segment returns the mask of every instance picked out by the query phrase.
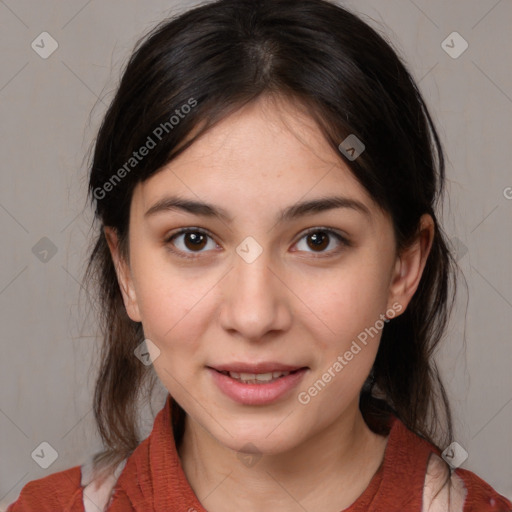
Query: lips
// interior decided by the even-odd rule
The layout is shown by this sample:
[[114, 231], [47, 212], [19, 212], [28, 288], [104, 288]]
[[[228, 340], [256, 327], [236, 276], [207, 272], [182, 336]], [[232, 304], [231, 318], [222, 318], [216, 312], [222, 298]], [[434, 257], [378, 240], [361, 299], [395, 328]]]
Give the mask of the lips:
[[[310, 368], [276, 363], [244, 364], [239, 363], [226, 365], [216, 365], [216, 367], [207, 367], [208, 372], [217, 388], [226, 396], [237, 403], [245, 405], [266, 405], [290, 396], [291, 391], [299, 385]], [[252, 373], [243, 372], [237, 373], [233, 371], [222, 370], [232, 368], [248, 370]], [[288, 370], [275, 370], [277, 368], [288, 368]], [[276, 371], [267, 371], [273, 369]]]

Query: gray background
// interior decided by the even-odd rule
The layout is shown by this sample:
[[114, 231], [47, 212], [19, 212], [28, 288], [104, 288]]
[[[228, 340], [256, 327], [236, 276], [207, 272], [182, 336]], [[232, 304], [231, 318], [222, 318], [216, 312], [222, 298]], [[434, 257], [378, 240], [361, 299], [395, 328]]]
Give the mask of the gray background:
[[[2, 325], [0, 411], [0, 510], [4, 510], [28, 481], [80, 464], [100, 446], [94, 427], [90, 401], [94, 375], [96, 323], [80, 283], [90, 240], [91, 211], [84, 207], [87, 177], [86, 153], [135, 41], [168, 13], [182, 12], [194, 2], [114, 0], [68, 1], [0, 0], [0, 111], [1, 122], [0, 226], [1, 230], [0, 309]], [[386, 35], [407, 61], [434, 115], [447, 151], [448, 195], [441, 217], [446, 231], [457, 250], [460, 265], [468, 282], [467, 292], [461, 280], [461, 291], [446, 341], [438, 357], [456, 415], [456, 440], [470, 455], [462, 466], [475, 472], [502, 493], [512, 499], [512, 386], [510, 333], [512, 329], [512, 203], [511, 142], [512, 88], [511, 55], [512, 0], [388, 0], [345, 3]], [[58, 42], [58, 49], [45, 60], [30, 45], [45, 30]], [[455, 30], [470, 44], [466, 51], [455, 59], [442, 48], [443, 41]], [[58, 452], [58, 458], [46, 469], [40, 468], [31, 455], [44, 440]], [[462, 40], [447, 40], [453, 51], [460, 51]], [[147, 415], [148, 434], [153, 419]], [[469, 296], [466, 322], [465, 306]]]

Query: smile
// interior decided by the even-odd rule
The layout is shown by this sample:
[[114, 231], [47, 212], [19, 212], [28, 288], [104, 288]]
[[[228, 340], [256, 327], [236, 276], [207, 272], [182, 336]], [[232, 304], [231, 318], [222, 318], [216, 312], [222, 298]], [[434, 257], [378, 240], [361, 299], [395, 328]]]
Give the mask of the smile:
[[247, 405], [265, 405], [287, 397], [298, 386], [309, 369], [304, 367], [299, 369], [287, 371], [280, 370], [263, 373], [252, 373], [238, 372], [223, 370], [218, 370], [211, 368], [207, 368], [215, 386], [223, 395], [240, 404]]
[[257, 374], [222, 371], [221, 373], [225, 375], [229, 375], [233, 379], [246, 383], [251, 384], [255, 384], [272, 382], [282, 377], [289, 375], [295, 372], [289, 372], [279, 371]]

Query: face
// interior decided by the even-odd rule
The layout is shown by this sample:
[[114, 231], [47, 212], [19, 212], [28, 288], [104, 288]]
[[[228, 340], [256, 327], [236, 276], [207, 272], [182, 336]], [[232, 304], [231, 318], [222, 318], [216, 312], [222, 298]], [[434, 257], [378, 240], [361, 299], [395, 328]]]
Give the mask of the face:
[[[172, 162], [133, 190], [129, 230], [129, 264], [119, 254], [114, 231], [106, 230], [128, 314], [134, 321], [142, 322], [145, 335], [160, 351], [153, 363], [159, 379], [190, 417], [223, 445], [236, 450], [251, 442], [263, 453], [279, 453], [298, 445], [356, 411], [360, 390], [373, 364], [385, 322], [404, 311], [418, 284], [431, 241], [432, 225], [409, 252], [398, 256], [390, 217], [381, 211], [321, 135], [317, 127], [290, 104], [277, 105], [261, 99], [219, 123]], [[244, 373], [260, 373], [287, 368], [300, 370], [267, 383], [242, 383], [217, 371], [226, 365], [236, 369], [239, 362], [251, 365]], [[310, 208], [296, 207], [309, 202]]]

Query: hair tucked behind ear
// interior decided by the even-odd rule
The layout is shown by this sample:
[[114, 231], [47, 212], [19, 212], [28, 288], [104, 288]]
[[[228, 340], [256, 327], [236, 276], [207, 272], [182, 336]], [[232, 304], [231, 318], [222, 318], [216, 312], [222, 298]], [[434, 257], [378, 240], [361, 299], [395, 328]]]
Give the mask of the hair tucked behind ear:
[[[337, 146], [351, 133], [364, 142], [366, 149], [355, 161], [343, 160], [378, 205], [391, 215], [398, 251], [406, 248], [417, 232], [421, 214], [428, 213], [435, 219], [435, 237], [420, 284], [406, 311], [385, 325], [375, 364], [361, 394], [360, 408], [368, 422], [378, 429], [382, 419], [391, 411], [412, 430], [440, 447], [452, 438], [450, 407], [433, 358], [445, 329], [455, 294], [455, 264], [435, 212], [443, 197], [444, 163], [442, 147], [427, 108], [411, 76], [393, 49], [377, 32], [345, 9], [324, 0], [222, 0], [196, 7], [175, 18], [163, 21], [137, 44], [123, 74], [120, 85], [99, 129], [91, 166], [89, 190], [99, 228], [85, 278], [96, 285], [100, 300], [103, 341], [101, 363], [94, 396], [94, 414], [106, 449], [95, 457], [99, 465], [114, 465], [134, 450], [141, 439], [137, 430], [138, 400], [151, 395], [156, 379], [152, 367], [143, 366], [133, 353], [144, 337], [141, 326], [127, 316], [102, 226], [110, 226], [117, 232], [124, 256], [128, 258], [129, 209], [134, 187], [157, 172], [223, 118], [261, 96], [294, 103], [315, 120], [335, 152], [344, 159]], [[152, 137], [156, 141], [155, 128], [168, 126], [149, 153], [126, 172], [132, 154]], [[173, 402], [173, 420], [177, 445], [182, 437], [185, 412]], [[185, 113], [171, 129], [169, 119], [181, 107]]]

